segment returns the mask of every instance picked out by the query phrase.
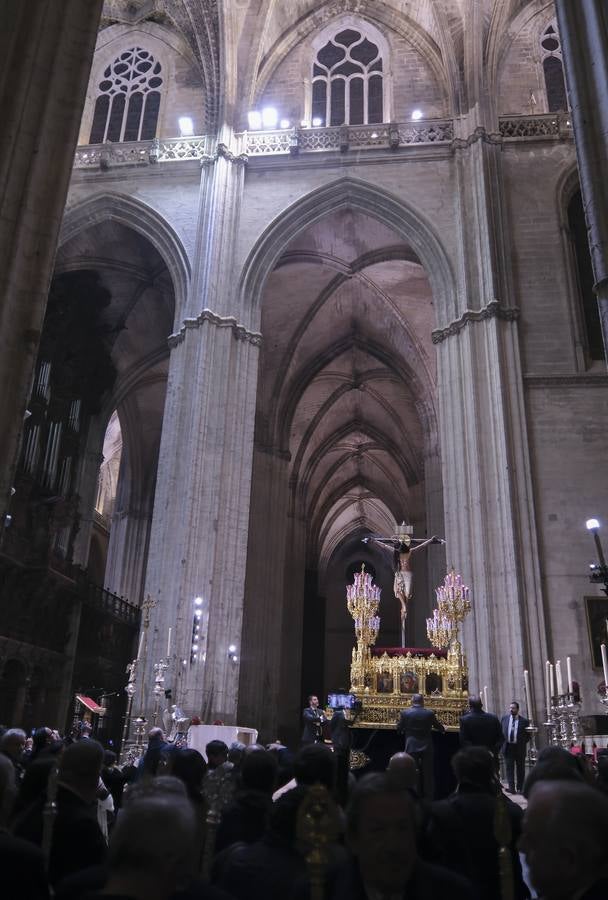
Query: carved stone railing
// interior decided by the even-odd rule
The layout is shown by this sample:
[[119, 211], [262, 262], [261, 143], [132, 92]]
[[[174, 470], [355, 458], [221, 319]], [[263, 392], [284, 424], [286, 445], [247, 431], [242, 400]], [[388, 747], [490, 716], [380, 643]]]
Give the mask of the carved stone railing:
[[[394, 150], [413, 146], [450, 145], [454, 142], [454, 125], [452, 119], [430, 119], [416, 122], [353, 126], [340, 126], [259, 131], [253, 131], [237, 136], [243, 146], [245, 157], [273, 157], [336, 151], [344, 153], [355, 150], [389, 149]], [[212, 160], [214, 151], [211, 141], [203, 135], [159, 140], [82, 146], [77, 148], [74, 164], [75, 169], [94, 170], [131, 166], [146, 166], [157, 163]], [[506, 116], [499, 119], [499, 137], [506, 141], [538, 139], [563, 139], [572, 136], [571, 122], [568, 113], [557, 113], [532, 116]]]
[[428, 120], [415, 123], [305, 128], [259, 132], [249, 132], [246, 137], [246, 152], [248, 156], [291, 154], [331, 151], [345, 152], [349, 150], [387, 148], [395, 150], [400, 147], [416, 144], [450, 143], [454, 136], [452, 120]]
[[518, 139], [558, 139], [572, 136], [572, 126], [569, 114], [563, 113], [551, 113], [531, 116], [509, 116], [501, 117], [499, 121], [499, 133], [502, 138], [507, 140]]

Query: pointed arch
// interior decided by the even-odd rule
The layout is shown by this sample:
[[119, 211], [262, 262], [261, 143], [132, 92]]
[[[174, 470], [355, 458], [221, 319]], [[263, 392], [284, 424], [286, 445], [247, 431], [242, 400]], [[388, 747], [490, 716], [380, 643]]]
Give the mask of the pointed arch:
[[189, 259], [181, 240], [172, 227], [160, 213], [148, 205], [130, 196], [112, 192], [102, 192], [75, 204], [67, 209], [62, 223], [59, 240], [60, 247], [81, 232], [99, 223], [110, 220], [115, 221], [137, 232], [150, 241], [164, 261], [170, 274], [175, 294], [175, 321], [179, 321], [186, 304], [191, 272]]
[[305, 229], [331, 212], [344, 208], [359, 210], [385, 224], [412, 246], [425, 270], [430, 282], [439, 322], [456, 318], [456, 280], [452, 265], [439, 239], [431, 225], [421, 213], [398, 198], [378, 186], [350, 176], [345, 176], [329, 183], [303, 196], [286, 209], [268, 226], [255, 243], [243, 267], [240, 286], [242, 308], [252, 308], [254, 320], [259, 320], [263, 291], [266, 280], [285, 248]]

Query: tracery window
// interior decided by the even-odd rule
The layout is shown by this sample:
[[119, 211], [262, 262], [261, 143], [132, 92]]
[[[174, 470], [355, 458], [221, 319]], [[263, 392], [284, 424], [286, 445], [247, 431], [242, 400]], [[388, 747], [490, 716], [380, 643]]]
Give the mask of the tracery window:
[[546, 28], [541, 38], [541, 51], [548, 107], [549, 112], [568, 110], [567, 96], [563, 68], [561, 42], [555, 21]]
[[363, 124], [381, 123], [383, 119], [383, 62], [379, 47], [361, 32], [352, 28], [345, 28], [328, 41], [317, 53], [312, 72], [312, 119], [321, 119], [322, 125]]
[[99, 86], [99, 94], [96, 101], [89, 143], [149, 140], [155, 138], [161, 97], [160, 89], [162, 85], [161, 65], [150, 52], [139, 47], [133, 47], [123, 52], [104, 71]]

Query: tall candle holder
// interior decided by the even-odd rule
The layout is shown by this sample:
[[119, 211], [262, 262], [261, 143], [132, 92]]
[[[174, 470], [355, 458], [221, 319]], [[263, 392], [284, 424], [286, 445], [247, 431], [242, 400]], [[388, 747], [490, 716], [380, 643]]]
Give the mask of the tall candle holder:
[[576, 694], [567, 692], [551, 697], [551, 714], [548, 721], [544, 723], [548, 730], [548, 740], [550, 744], [568, 749], [574, 744], [578, 744], [582, 736], [580, 717], [581, 704], [580, 699]]
[[363, 691], [365, 687], [365, 676], [366, 664], [370, 657], [370, 647], [374, 645], [377, 639], [381, 620], [377, 614], [380, 600], [380, 588], [373, 584], [372, 576], [364, 570], [366, 565], [362, 564], [361, 572], [355, 573], [352, 585], [347, 585], [347, 608], [354, 621], [355, 633], [357, 641], [357, 647], [352, 650], [351, 677], [351, 692]]
[[128, 682], [124, 689], [128, 698], [124, 721], [121, 744], [121, 762], [125, 762], [127, 757], [128, 751], [127, 743], [131, 726], [133, 702], [135, 693], [137, 689], [136, 684], [138, 660], [136, 657], [127, 665], [126, 670], [128, 677]]

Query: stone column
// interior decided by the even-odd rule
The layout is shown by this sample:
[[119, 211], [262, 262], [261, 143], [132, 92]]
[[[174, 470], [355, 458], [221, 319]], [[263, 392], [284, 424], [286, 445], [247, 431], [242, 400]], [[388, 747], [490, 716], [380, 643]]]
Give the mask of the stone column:
[[608, 9], [604, 0], [555, 0], [577, 155], [582, 197], [588, 230], [590, 250], [595, 281], [594, 288], [598, 301], [606, 361], [608, 362]]
[[37, 352], [58, 237], [68, 186], [103, 0], [3, 0], [0, 34], [0, 104], [3, 140], [0, 149], [0, 343], [0, 433], [0, 510], [6, 509], [6, 499], [12, 483], [19, 438]]
[[[254, 449], [253, 477], [247, 565], [246, 598], [243, 623], [242, 659], [239, 688], [239, 722], [244, 725], [252, 725], [270, 740], [277, 738], [280, 713], [277, 703], [269, 702], [269, 698], [278, 698], [281, 692], [281, 649], [283, 622], [285, 611], [285, 556], [286, 552], [285, 527], [288, 511], [288, 458], [286, 454], [267, 448]], [[267, 552], [268, 546], [273, 548], [272, 555]]]
[[[172, 627], [172, 657], [165, 683], [174, 690], [174, 700], [188, 712], [202, 714], [205, 721], [234, 722], [236, 718], [244, 588], [248, 536], [256, 388], [260, 335], [243, 326], [237, 304], [237, 286], [232, 264], [241, 203], [244, 161], [220, 143], [204, 162], [201, 185], [199, 225], [188, 317], [170, 341], [171, 353], [145, 591], [155, 602], [146, 665], [147, 708], [151, 709], [152, 665], [166, 654], [168, 627]], [[195, 652], [193, 637], [195, 598], [200, 598], [209, 617]], [[234, 643], [236, 660], [230, 658], [228, 648]], [[201, 657], [206, 643], [206, 659]]]
[[464, 644], [468, 657], [472, 690], [488, 684], [493, 709], [500, 712], [514, 696], [523, 696], [523, 668], [529, 668], [537, 699], [541, 700], [546, 644], [519, 342], [516, 307], [509, 270], [510, 251], [503, 192], [500, 144], [493, 135], [497, 132], [484, 81], [481, 46], [483, 31], [478, 4], [469, 4], [465, 46], [469, 112], [460, 118], [455, 160], [461, 231], [461, 279], [454, 320], [432, 334], [437, 347], [440, 432], [448, 560], [458, 566], [472, 589], [474, 611], [464, 627]]

